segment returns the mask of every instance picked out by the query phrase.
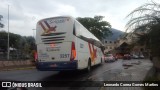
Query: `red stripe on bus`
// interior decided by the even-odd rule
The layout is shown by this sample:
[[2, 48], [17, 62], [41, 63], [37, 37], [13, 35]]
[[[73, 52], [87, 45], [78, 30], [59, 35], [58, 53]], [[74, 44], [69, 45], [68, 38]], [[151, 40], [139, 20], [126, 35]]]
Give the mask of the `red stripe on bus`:
[[39, 23], [45, 32], [46, 29], [42, 23], [43, 22], [39, 22]]
[[44, 21], [44, 22], [49, 29], [50, 27], [50, 25], [46, 22], [48, 21]]

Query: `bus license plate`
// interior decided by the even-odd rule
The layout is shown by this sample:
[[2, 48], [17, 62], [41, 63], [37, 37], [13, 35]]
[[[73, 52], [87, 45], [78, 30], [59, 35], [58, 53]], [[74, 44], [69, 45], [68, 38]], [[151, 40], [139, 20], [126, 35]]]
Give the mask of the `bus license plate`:
[[49, 66], [51, 67], [57, 67], [57, 64], [53, 64], [51, 65]]

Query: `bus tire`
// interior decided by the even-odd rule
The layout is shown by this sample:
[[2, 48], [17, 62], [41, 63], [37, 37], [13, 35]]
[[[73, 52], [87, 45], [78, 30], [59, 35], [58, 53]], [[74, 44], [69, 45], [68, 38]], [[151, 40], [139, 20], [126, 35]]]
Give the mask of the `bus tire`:
[[91, 70], [91, 60], [89, 58], [88, 63], [88, 65], [86, 70], [88, 71], [86, 72], [90, 72]]

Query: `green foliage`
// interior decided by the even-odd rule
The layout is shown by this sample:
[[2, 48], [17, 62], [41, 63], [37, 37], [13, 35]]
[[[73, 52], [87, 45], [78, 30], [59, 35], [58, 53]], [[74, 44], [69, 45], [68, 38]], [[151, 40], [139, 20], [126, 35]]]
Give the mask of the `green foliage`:
[[[7, 48], [8, 38], [8, 33], [4, 31], [0, 31], [0, 39], [1, 45], [0, 43], [0, 48], [5, 50], [6, 52]], [[19, 40], [21, 36], [16, 34], [10, 33], [9, 32], [10, 41], [9, 39], [10, 43], [10, 47], [18, 48], [17, 47], [17, 43]]]
[[[136, 29], [143, 30], [144, 30], [145, 27], [145, 31], [148, 31], [150, 26], [157, 23], [157, 22], [160, 23], [159, 14], [160, 14], [160, 10], [159, 7], [160, 9], [160, 4], [153, 2], [149, 3], [147, 3], [139, 7], [134, 10], [127, 16], [129, 18], [130, 16], [130, 19], [126, 25], [127, 30], [135, 31]], [[140, 28], [142, 29], [139, 29]]]
[[[146, 45], [147, 48], [150, 48], [151, 51], [153, 56], [160, 56], [160, 35], [159, 37], [160, 33], [160, 16], [159, 18], [160, 12], [160, 4], [153, 2], [149, 3], [148, 3], [141, 6], [136, 9], [129, 14], [128, 17], [131, 16], [131, 18], [127, 24], [126, 23], [127, 29], [127, 30], [131, 30], [134, 34], [136, 34], [139, 39], [137, 43], [142, 45]], [[139, 31], [142, 34], [138, 34]]]
[[4, 17], [1, 15], [0, 16], [0, 28], [3, 28], [4, 26], [5, 25], [1, 23], [1, 19]]
[[88, 17], [83, 17], [85, 18], [78, 17], [77, 20], [86, 28], [92, 33], [99, 39], [102, 40], [103, 39], [108, 35], [112, 34], [110, 30], [108, 29], [112, 27], [111, 26], [109, 22], [105, 21], [103, 21], [104, 16], [95, 16], [94, 18]]
[[[21, 36], [17, 34], [11, 33], [9, 33], [9, 39], [10, 43], [9, 46], [16, 49], [18, 52], [19, 53], [24, 56], [25, 55], [31, 56], [30, 55], [34, 49], [35, 50], [36, 50], [35, 39], [33, 37], [29, 36], [25, 37], [27, 36]], [[4, 31], [0, 31], [0, 49], [4, 51], [5, 52], [7, 52], [8, 36], [8, 33]]]
[[150, 47], [152, 51], [152, 54], [155, 56], [160, 56], [160, 22], [159, 24], [152, 26], [151, 29], [152, 29], [150, 33], [149, 32], [150, 42]]

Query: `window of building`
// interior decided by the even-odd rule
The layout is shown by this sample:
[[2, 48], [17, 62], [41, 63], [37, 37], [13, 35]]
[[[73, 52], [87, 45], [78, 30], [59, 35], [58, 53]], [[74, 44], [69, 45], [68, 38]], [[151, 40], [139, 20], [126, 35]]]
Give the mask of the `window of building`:
[[107, 41], [104, 42], [107, 43]]
[[112, 47], [109, 48], [112, 49]]
[[105, 48], [108, 49], [107, 45]]
[[109, 42], [112, 43], [112, 41]]

